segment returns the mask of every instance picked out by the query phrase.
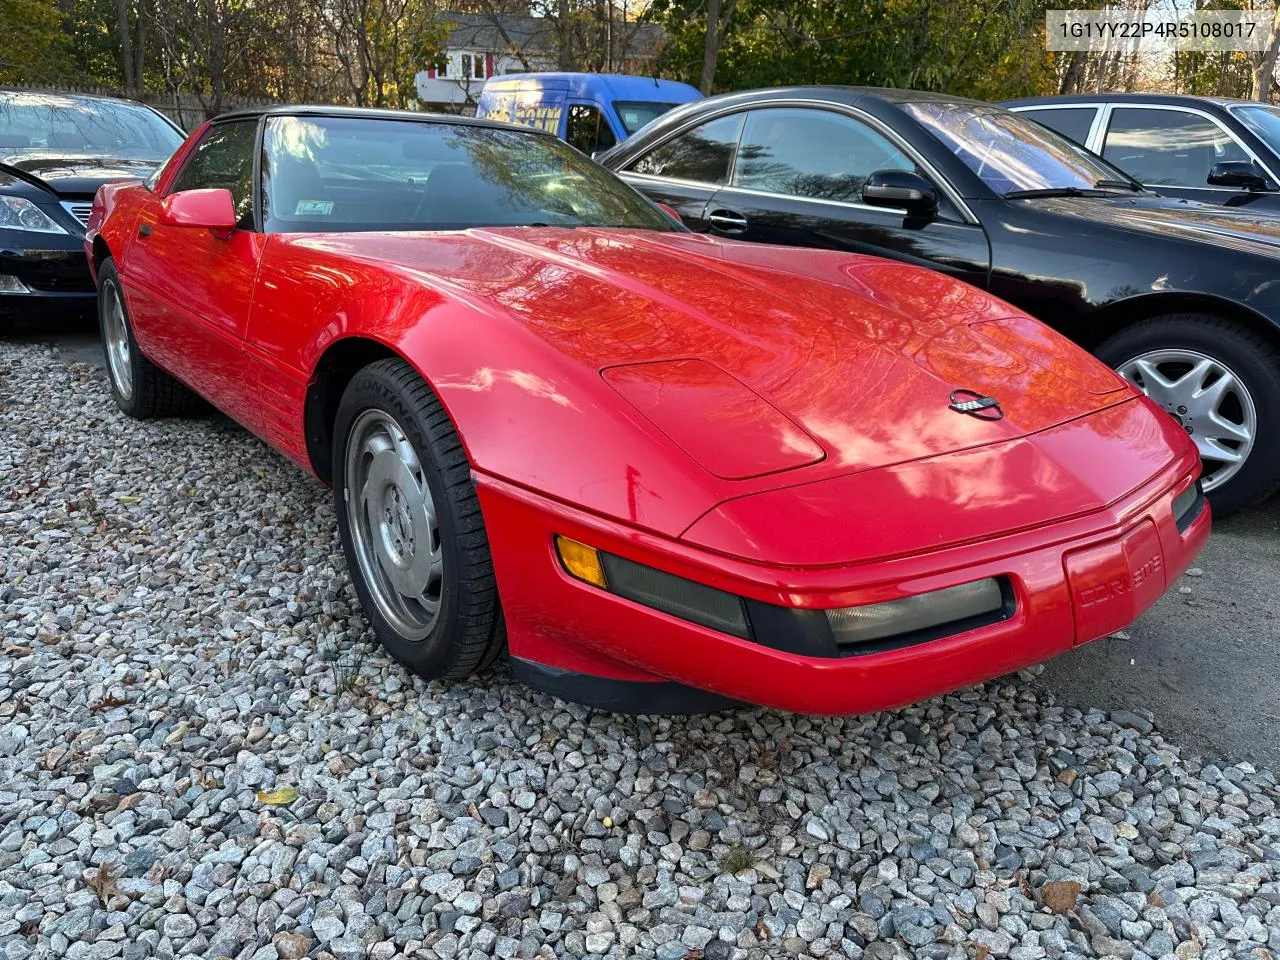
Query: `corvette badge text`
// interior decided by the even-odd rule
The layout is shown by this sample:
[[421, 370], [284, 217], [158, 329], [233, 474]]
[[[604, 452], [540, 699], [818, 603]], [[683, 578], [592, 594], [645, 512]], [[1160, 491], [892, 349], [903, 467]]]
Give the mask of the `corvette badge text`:
[[1088, 608], [1116, 598], [1125, 596], [1162, 570], [1162, 558], [1158, 555], [1153, 555], [1145, 563], [1135, 568], [1128, 578], [1117, 577], [1105, 583], [1082, 590], [1078, 594], [1080, 608]]

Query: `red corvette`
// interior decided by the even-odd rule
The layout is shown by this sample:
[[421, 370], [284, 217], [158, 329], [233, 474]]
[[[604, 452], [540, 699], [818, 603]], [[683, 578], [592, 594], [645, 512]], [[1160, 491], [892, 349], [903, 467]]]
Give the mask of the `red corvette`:
[[855, 255], [718, 241], [686, 232], [657, 207], [549, 134], [482, 121], [331, 108], [285, 108], [224, 116], [199, 130], [151, 182], [102, 188], [87, 231], [111, 385], [119, 406], [135, 418], [181, 414], [201, 395], [331, 486], [348, 564], [375, 634], [405, 665], [429, 678], [472, 673], [508, 648], [515, 676], [568, 698], [617, 709], [669, 713], [737, 700], [820, 714], [886, 709], [1002, 674], [1116, 631], [1149, 607], [1188, 565], [1210, 532], [1196, 449], [1176, 423], [1098, 361], [1008, 305], [942, 274]]

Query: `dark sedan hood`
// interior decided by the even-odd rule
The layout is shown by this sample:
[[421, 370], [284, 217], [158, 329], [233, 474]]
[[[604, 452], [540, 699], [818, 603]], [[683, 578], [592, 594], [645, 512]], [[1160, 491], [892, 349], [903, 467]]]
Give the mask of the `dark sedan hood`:
[[17, 171], [31, 180], [37, 180], [61, 197], [91, 197], [101, 185], [110, 182], [145, 178], [163, 161], [66, 155], [52, 151], [26, 152], [0, 157], [0, 172]]
[[1215, 205], [1156, 197], [1127, 197], [1112, 199], [1086, 197], [1082, 198], [1054, 198], [1011, 202], [1034, 204], [1045, 212], [1143, 234], [1153, 234], [1168, 238], [1211, 243], [1220, 248], [1231, 248], [1246, 252], [1280, 256], [1280, 216], [1255, 213]]

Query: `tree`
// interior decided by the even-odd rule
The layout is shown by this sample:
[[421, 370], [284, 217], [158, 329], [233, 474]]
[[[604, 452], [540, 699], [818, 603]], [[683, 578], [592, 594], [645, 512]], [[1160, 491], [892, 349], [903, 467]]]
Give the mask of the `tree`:
[[798, 83], [866, 84], [943, 90], [989, 98], [1051, 90], [1053, 83], [1052, 63], [1044, 50], [1044, 0], [887, 0], [812, 0], [801, 4], [779, 0], [654, 0], [647, 16], [664, 26], [670, 38], [664, 53], [664, 68], [708, 91]]
[[703, 95], [709, 95], [713, 90], [716, 67], [720, 51], [733, 19], [738, 0], [706, 0], [706, 19], [702, 66], [698, 86]]
[[436, 56], [442, 47], [447, 27], [426, 0], [327, 0], [320, 8], [320, 20], [327, 33], [333, 55], [340, 66], [339, 77], [345, 95], [357, 105], [388, 106], [406, 106], [417, 94], [412, 80], [415, 72]]
[[1272, 21], [1267, 46], [1253, 71], [1250, 95], [1251, 99], [1264, 102], [1268, 101], [1277, 62], [1277, 57], [1280, 52], [1280, 2], [1278, 2], [1272, 16]]
[[27, 84], [41, 84], [48, 83], [65, 74], [71, 64], [70, 43], [62, 28], [63, 15], [54, 0], [0, 0], [0, 83]]

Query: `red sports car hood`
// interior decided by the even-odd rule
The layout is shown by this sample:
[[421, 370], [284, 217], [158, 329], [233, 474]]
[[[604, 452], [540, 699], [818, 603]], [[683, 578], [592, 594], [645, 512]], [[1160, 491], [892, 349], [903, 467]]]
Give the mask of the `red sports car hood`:
[[[500, 310], [567, 359], [599, 377], [712, 474], [730, 480], [804, 467], [804, 479], [845, 474], [1014, 439], [1128, 399], [1134, 393], [1106, 367], [1043, 326], [975, 288], [930, 271], [881, 260], [798, 249], [720, 242], [692, 234], [522, 228], [438, 234], [366, 234], [297, 238], [335, 252], [392, 265], [487, 311]], [[996, 398], [1003, 419], [983, 419], [950, 409], [956, 389]]]

